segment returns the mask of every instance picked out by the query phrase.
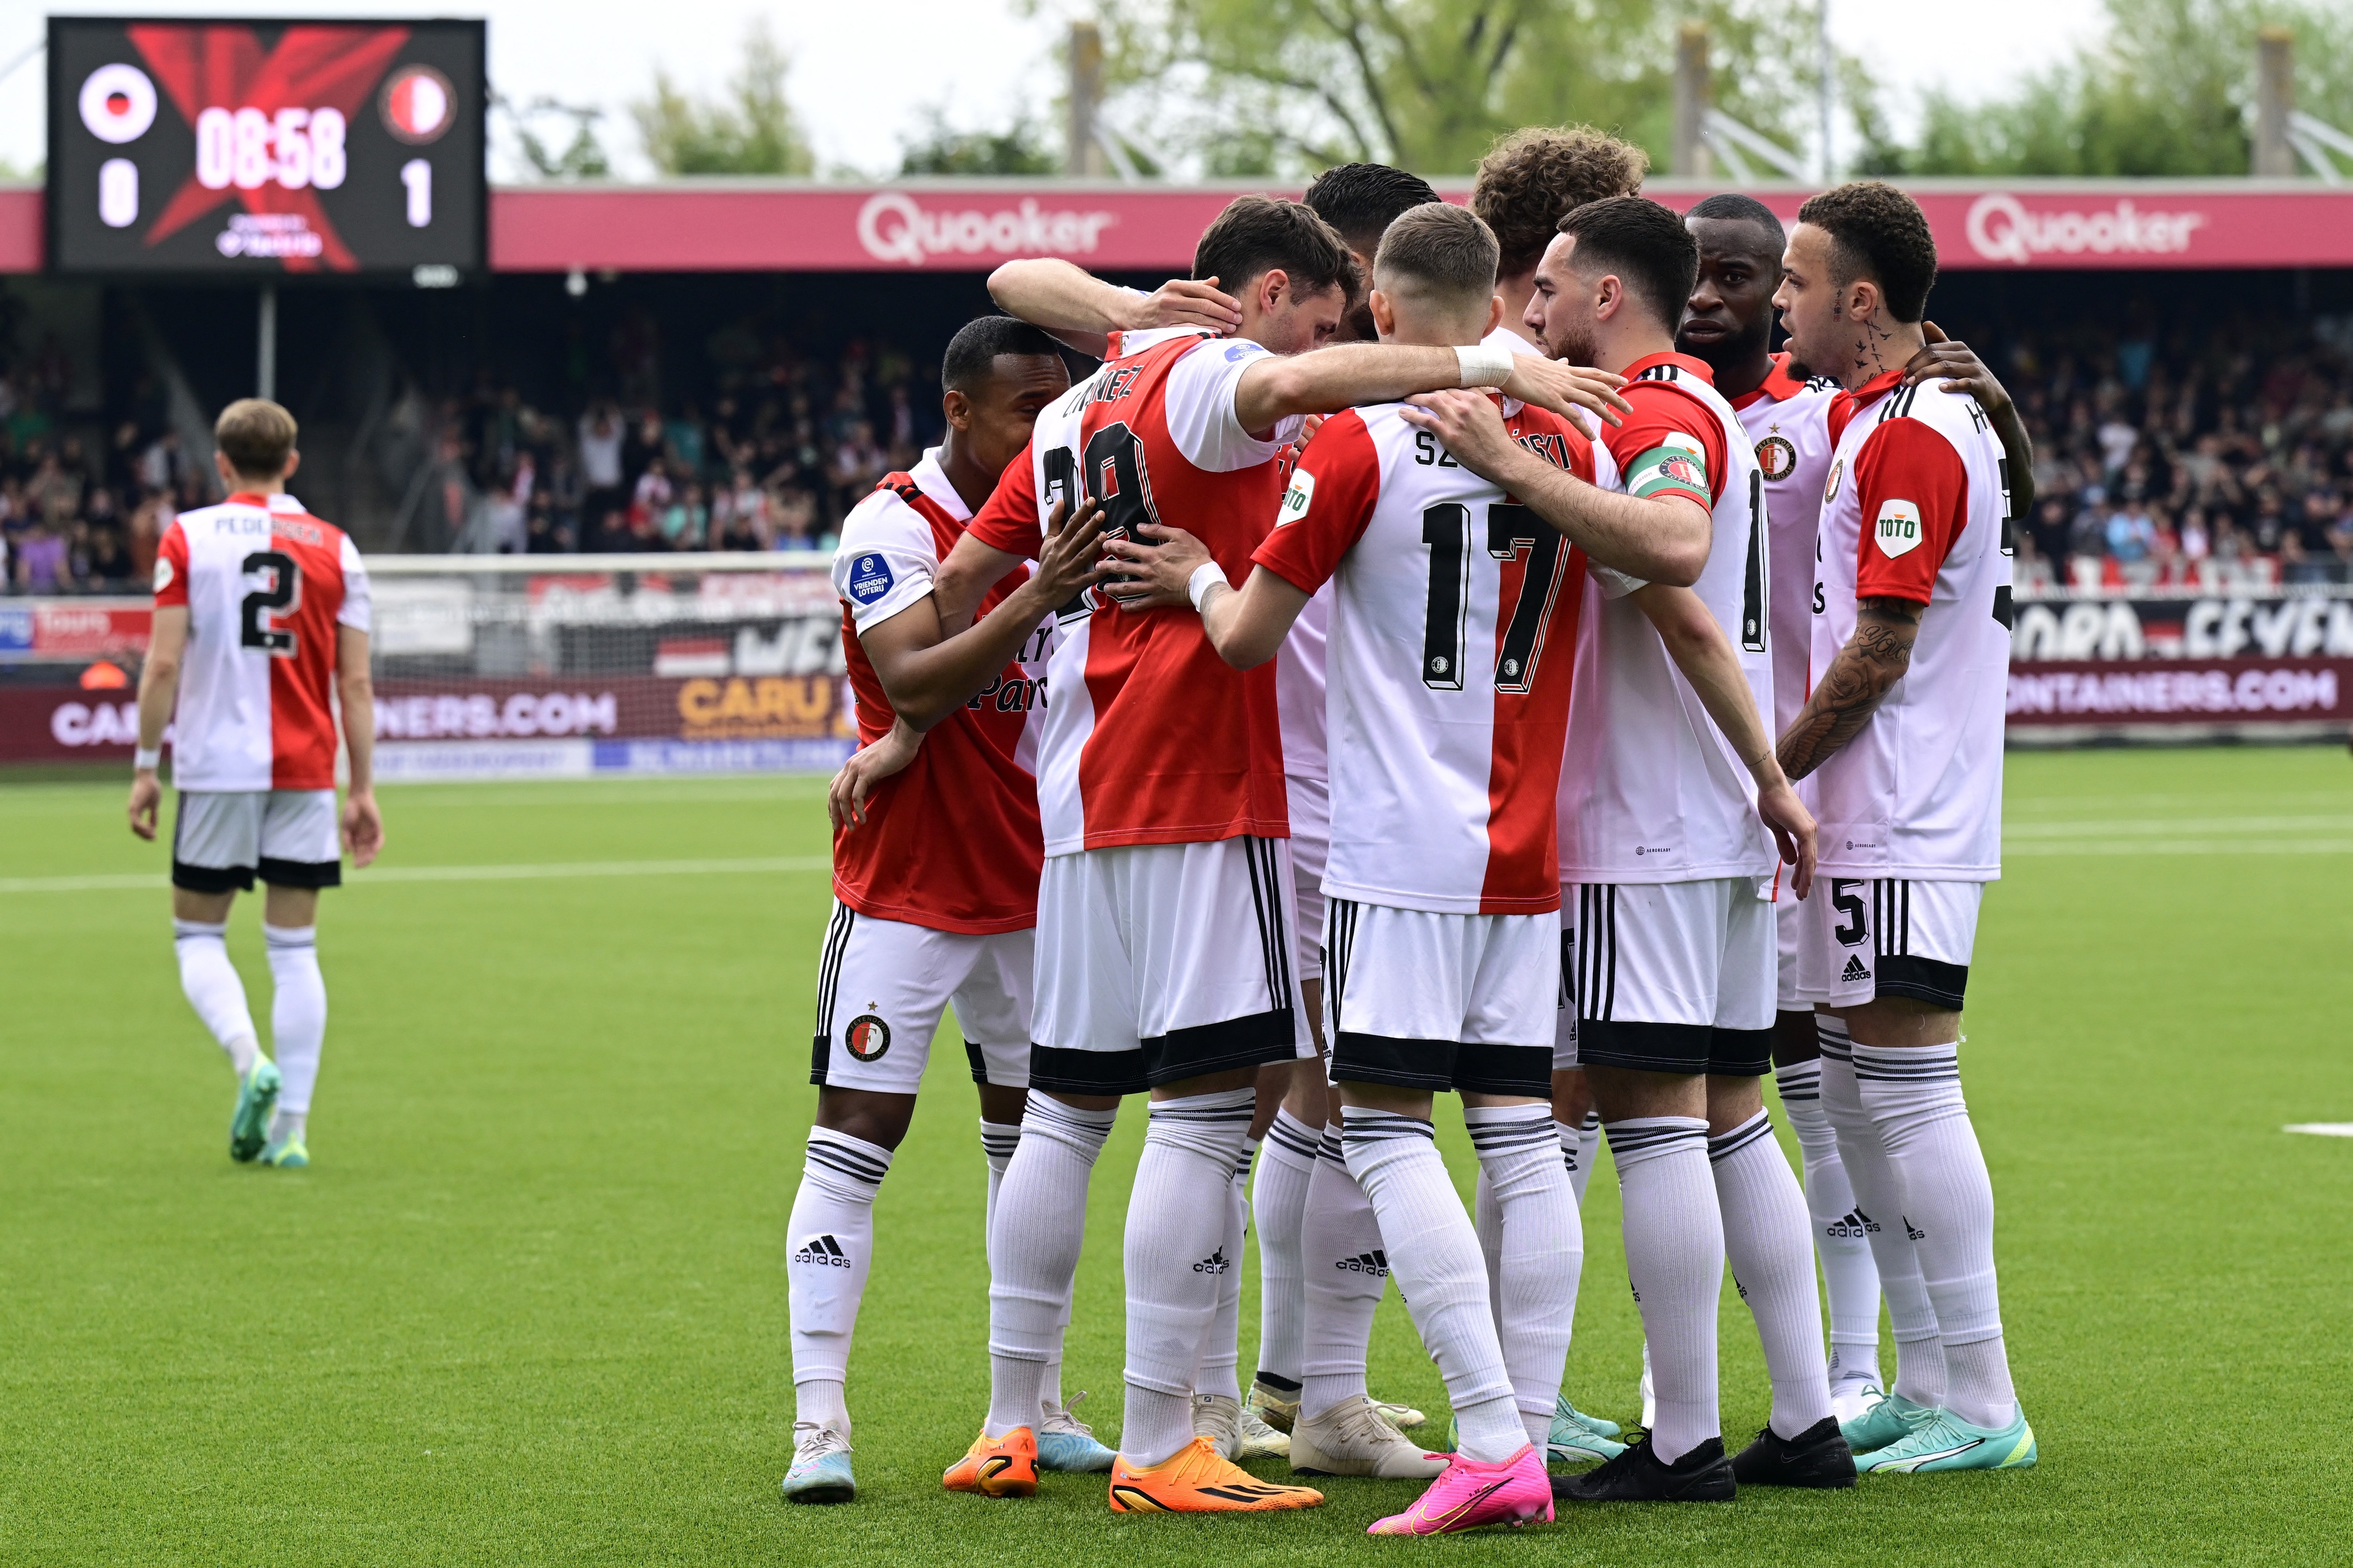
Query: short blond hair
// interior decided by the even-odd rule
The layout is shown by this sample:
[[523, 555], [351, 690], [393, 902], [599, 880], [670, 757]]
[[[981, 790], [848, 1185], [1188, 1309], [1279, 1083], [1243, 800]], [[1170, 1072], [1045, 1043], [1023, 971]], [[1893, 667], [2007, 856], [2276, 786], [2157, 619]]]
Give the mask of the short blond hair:
[[1498, 250], [1496, 239], [1484, 222], [1466, 208], [1441, 202], [1417, 206], [1398, 217], [1387, 229], [1374, 263], [1375, 281], [1384, 293], [1423, 297], [1436, 309], [1451, 311], [1473, 306], [1484, 309], [1494, 291]]
[[300, 426], [290, 412], [277, 402], [258, 398], [244, 398], [232, 403], [218, 416], [214, 431], [216, 447], [238, 475], [249, 478], [275, 478], [280, 474], [295, 447]]

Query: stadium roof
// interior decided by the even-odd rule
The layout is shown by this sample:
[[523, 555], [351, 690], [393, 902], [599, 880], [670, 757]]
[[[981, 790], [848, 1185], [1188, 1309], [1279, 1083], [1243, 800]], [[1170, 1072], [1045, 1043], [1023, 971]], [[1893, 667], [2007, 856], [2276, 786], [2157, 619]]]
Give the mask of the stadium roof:
[[[1136, 185], [1070, 181], [967, 179], [858, 185], [783, 180], [684, 180], [665, 183], [505, 186], [491, 195], [491, 256], [497, 273], [624, 272], [984, 270], [1012, 256], [1059, 255], [1100, 270], [1184, 270], [1199, 230], [1233, 195], [1262, 185]], [[2305, 182], [2217, 179], [2168, 181], [1914, 181], [1906, 184], [1929, 215], [1945, 269], [2353, 268], [2353, 191]], [[38, 272], [43, 265], [41, 188], [0, 186], [0, 272]], [[1788, 222], [1810, 188], [1771, 184], [1748, 188]], [[1681, 206], [1725, 186], [1654, 179], [1647, 193]], [[1440, 182], [1441, 192], [1461, 200], [1468, 185]]]

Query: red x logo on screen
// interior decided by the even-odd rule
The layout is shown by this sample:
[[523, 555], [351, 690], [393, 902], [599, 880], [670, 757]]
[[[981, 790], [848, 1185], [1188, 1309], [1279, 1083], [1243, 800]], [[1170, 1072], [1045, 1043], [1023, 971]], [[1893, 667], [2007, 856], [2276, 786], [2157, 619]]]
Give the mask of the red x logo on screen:
[[[350, 121], [410, 34], [401, 26], [290, 26], [266, 56], [255, 28], [240, 26], [132, 25], [125, 31], [175, 107], [192, 128], [205, 108], [254, 109], [273, 119], [280, 108], [335, 109]], [[288, 189], [273, 179], [253, 188], [208, 189], [191, 173], [145, 237], [152, 247], [234, 197], [249, 213], [301, 216], [324, 243], [321, 258], [286, 256], [284, 265], [289, 271], [354, 270], [358, 263], [327, 218], [314, 188]]]

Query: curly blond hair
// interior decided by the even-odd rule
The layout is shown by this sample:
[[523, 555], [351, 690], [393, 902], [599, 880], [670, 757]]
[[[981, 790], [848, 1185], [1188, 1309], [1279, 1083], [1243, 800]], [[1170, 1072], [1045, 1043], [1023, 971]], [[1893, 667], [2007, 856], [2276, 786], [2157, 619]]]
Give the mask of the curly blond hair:
[[1567, 212], [1588, 202], [1637, 194], [1650, 165], [1647, 152], [1592, 126], [1528, 127], [1500, 137], [1479, 163], [1469, 205], [1493, 230], [1500, 247], [1499, 273], [1507, 277], [1533, 270]]

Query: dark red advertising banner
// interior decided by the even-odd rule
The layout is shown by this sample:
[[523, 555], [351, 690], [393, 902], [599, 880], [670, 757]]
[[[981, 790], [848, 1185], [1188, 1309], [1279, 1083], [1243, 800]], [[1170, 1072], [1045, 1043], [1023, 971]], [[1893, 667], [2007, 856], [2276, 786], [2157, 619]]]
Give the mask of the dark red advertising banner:
[[2010, 731], [2130, 730], [2154, 726], [2230, 728], [2284, 725], [2353, 727], [2353, 658], [2289, 658], [2147, 659], [2126, 662], [2013, 662], [2010, 668], [2007, 711]]

